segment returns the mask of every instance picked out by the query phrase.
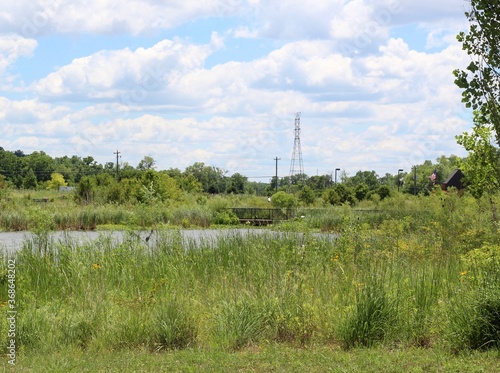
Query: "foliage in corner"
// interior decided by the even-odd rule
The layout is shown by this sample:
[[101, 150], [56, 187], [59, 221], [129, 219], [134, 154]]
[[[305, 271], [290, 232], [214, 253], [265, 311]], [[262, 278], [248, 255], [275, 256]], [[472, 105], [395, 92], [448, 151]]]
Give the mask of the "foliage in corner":
[[465, 14], [470, 23], [469, 32], [460, 32], [457, 37], [463, 48], [468, 54], [472, 60], [465, 70], [458, 69], [454, 71], [456, 85], [463, 90], [462, 95], [462, 102], [469, 108], [489, 113], [492, 125], [496, 135], [496, 140], [500, 145], [500, 115], [499, 111], [500, 87], [500, 3], [487, 0], [470, 0], [470, 10]]

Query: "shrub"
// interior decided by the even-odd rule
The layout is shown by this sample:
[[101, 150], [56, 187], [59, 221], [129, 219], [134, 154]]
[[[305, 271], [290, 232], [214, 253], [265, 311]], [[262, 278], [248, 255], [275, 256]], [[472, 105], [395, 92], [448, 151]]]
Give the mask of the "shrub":
[[213, 220], [214, 225], [215, 224], [228, 225], [238, 225], [240, 222], [237, 216], [231, 211], [223, 211], [216, 213], [216, 214]]
[[356, 202], [356, 198], [353, 191], [349, 188], [343, 184], [337, 184], [332, 188], [326, 189], [323, 193], [322, 197], [325, 202], [332, 205], [336, 205], [347, 204], [352, 205]]
[[76, 191], [75, 198], [77, 202], [87, 204], [93, 201], [95, 190], [95, 180], [85, 175], [80, 181], [77, 186]]
[[281, 208], [292, 208], [295, 206], [296, 202], [295, 197], [291, 194], [289, 194], [283, 191], [279, 191], [273, 195], [271, 199], [271, 203], [274, 207]]
[[316, 196], [312, 188], [306, 185], [302, 189], [299, 194], [299, 200], [305, 204], [306, 205], [310, 205], [314, 203], [316, 199]]

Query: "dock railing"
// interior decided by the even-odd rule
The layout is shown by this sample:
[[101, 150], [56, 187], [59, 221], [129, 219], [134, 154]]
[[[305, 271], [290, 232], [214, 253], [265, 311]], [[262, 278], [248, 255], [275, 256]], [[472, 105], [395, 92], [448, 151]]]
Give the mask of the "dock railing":
[[258, 224], [270, 224], [276, 221], [282, 221], [287, 220], [294, 217], [295, 213], [294, 209], [265, 208], [264, 208], [231, 208], [230, 210], [235, 214], [242, 223], [246, 223], [246, 222]]

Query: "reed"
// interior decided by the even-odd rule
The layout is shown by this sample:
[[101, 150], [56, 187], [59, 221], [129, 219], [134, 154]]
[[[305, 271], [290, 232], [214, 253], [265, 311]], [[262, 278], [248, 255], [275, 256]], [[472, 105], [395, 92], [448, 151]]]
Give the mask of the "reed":
[[[133, 348], [146, 348], [152, 351], [192, 348], [235, 351], [250, 345], [272, 342], [301, 346], [335, 344], [347, 349], [359, 346], [446, 346], [455, 351], [485, 348], [498, 348], [499, 248], [496, 226], [473, 214], [489, 205], [449, 197], [438, 198], [439, 206], [429, 206], [415, 199], [399, 219], [388, 217], [382, 221], [372, 215], [358, 220], [355, 212], [346, 213], [337, 227], [338, 237], [291, 231], [274, 232], [234, 231], [213, 239], [185, 241], [177, 230], [155, 230], [151, 240], [146, 241], [132, 229], [128, 231], [124, 240], [119, 242], [104, 233], [95, 241], [81, 243], [66, 237], [56, 240], [41, 222], [37, 223], [40, 229], [16, 255], [16, 269], [18, 320], [18, 343], [23, 351], [45, 351], [49, 353], [68, 346], [93, 351]], [[60, 222], [71, 221], [76, 215], [83, 226], [131, 218], [126, 210], [116, 207], [107, 212], [101, 210], [60, 213]], [[143, 214], [158, 214], [155, 219], [185, 219], [200, 226], [210, 224], [211, 212], [203, 207], [194, 210], [177, 208], [163, 217], [160, 208], [151, 208]], [[7, 256], [0, 263], [1, 305], [0, 335], [6, 336]], [[478, 247], [476, 239], [468, 242], [464, 239], [478, 230], [484, 242]], [[429, 217], [423, 214], [423, 207], [429, 207]], [[457, 230], [454, 241], [448, 229]]]

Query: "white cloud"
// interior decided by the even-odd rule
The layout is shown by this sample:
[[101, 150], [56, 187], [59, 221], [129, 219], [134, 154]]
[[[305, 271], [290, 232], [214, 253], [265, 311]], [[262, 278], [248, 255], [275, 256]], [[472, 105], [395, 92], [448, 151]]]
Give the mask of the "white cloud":
[[18, 58], [31, 56], [37, 45], [36, 41], [32, 39], [27, 39], [22, 37], [18, 35], [10, 34], [5, 35], [0, 34], [0, 77], [4, 74], [7, 68], [15, 62]]
[[146, 0], [131, 0], [126, 2], [114, 0], [95, 0], [81, 1], [59, 0], [20, 0], [15, 2], [6, 2], [0, 6], [0, 31], [17, 33], [26, 36], [32, 37], [49, 33], [88, 33], [111, 34], [130, 34], [135, 35], [147, 33], [155, 33], [163, 29], [171, 29], [181, 24], [201, 18], [212, 17], [223, 17], [243, 13], [247, 7], [243, 0], [209, 0], [201, 2], [197, 0], [172, 0], [168, 1]]
[[455, 20], [459, 18], [465, 18], [464, 13], [468, 8], [468, 3], [461, 0], [442, 0], [438, 1], [434, 0], [388, 0], [387, 3], [391, 3], [397, 7], [398, 11], [394, 13], [394, 20], [397, 24], [420, 23], [441, 23], [446, 22], [451, 19]]
[[258, 35], [262, 37], [281, 39], [306, 39], [313, 38], [320, 39], [328, 38], [331, 19], [342, 9], [344, 0], [288, 0], [284, 1], [262, 0], [255, 7], [255, 19], [258, 26]]
[[177, 80], [179, 76], [202, 68], [206, 57], [211, 53], [213, 49], [221, 46], [221, 39], [214, 34], [213, 44], [199, 46], [188, 44], [178, 40], [162, 40], [150, 48], [139, 48], [134, 51], [127, 49], [112, 51], [100, 51], [89, 56], [73, 60], [71, 64], [64, 66], [34, 84], [35, 91], [42, 96], [63, 98], [116, 100], [119, 96], [123, 104], [141, 104], [151, 92], [160, 91]]
[[[224, 167], [234, 167], [236, 156], [241, 167], [255, 167], [256, 159], [273, 158], [277, 151], [286, 163], [293, 141], [293, 112], [303, 111], [303, 135], [304, 157], [325, 157], [325, 163], [338, 162], [339, 156], [350, 168], [382, 169], [387, 162], [408, 162], [415, 157], [435, 159], [443, 149], [440, 144], [454, 142], [453, 136], [465, 129], [466, 121], [452, 121], [461, 111], [460, 94], [453, 84], [452, 70], [464, 57], [457, 43], [433, 54], [411, 50], [402, 39], [389, 39], [375, 55], [348, 58], [338, 55], [329, 41], [302, 41], [289, 43], [261, 58], [247, 62], [226, 62], [204, 70], [203, 61], [207, 48], [176, 42], [160, 43], [149, 49], [102, 52], [64, 67], [40, 82], [38, 89], [58, 76], [64, 77], [63, 82], [86, 100], [92, 97], [89, 92], [100, 91], [101, 97], [112, 97], [114, 103], [93, 105], [73, 113], [68, 120], [78, 131], [69, 142], [74, 149], [85, 149], [85, 143], [96, 153], [109, 146], [106, 142], [111, 141], [135, 159], [134, 164], [143, 157], [144, 143], [149, 150], [158, 149], [152, 155], [161, 156], [166, 165], [186, 165], [198, 160]], [[135, 101], [132, 108], [123, 103], [117, 92], [125, 92], [139, 82], [141, 74], [152, 61], [169, 61], [175, 74], [160, 75], [161, 86], [142, 100]], [[431, 147], [418, 146], [424, 139], [434, 139]], [[168, 112], [182, 119], [168, 119]], [[96, 73], [84, 79], [85, 71]], [[70, 77], [73, 71], [78, 79]], [[164, 102], [157, 101], [163, 96]]]
[[362, 32], [366, 38], [378, 38], [380, 33], [384, 35], [387, 33], [382, 31], [390, 21], [390, 17], [384, 18], [375, 18], [375, 9], [373, 3], [368, 4], [361, 0], [353, 0], [344, 5], [342, 9], [332, 18], [330, 35], [334, 38], [347, 39], [353, 39], [360, 36]]

